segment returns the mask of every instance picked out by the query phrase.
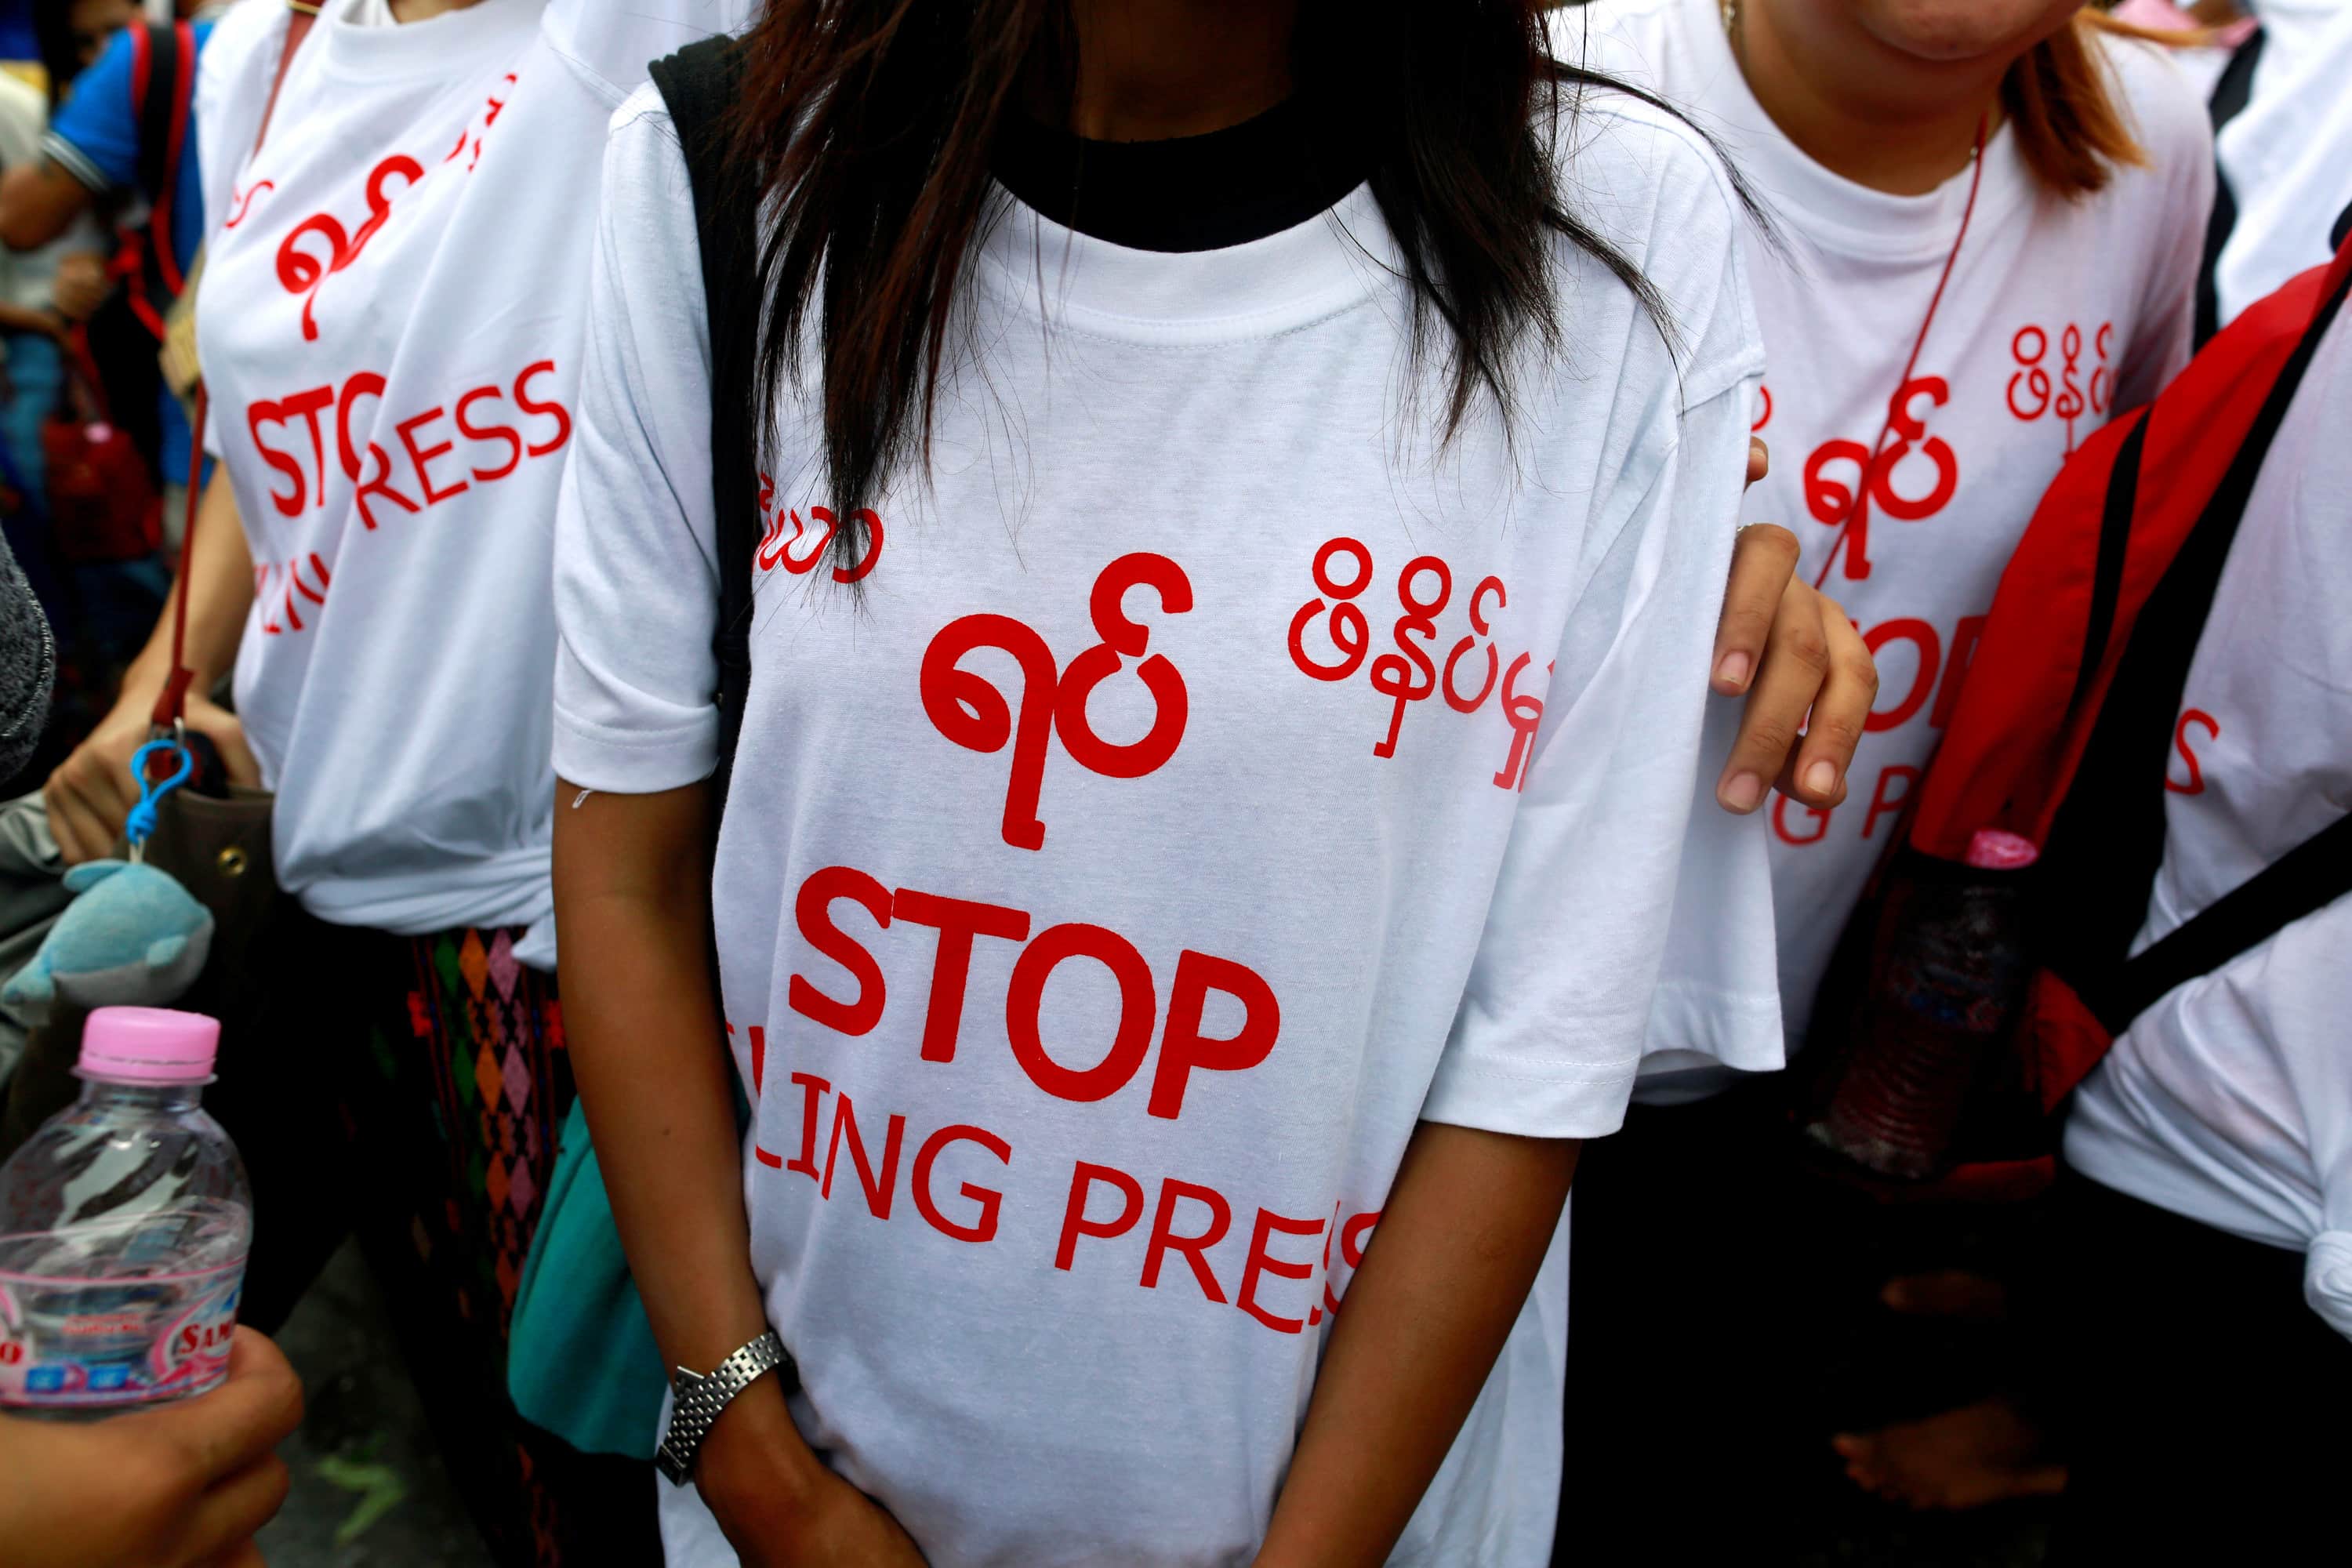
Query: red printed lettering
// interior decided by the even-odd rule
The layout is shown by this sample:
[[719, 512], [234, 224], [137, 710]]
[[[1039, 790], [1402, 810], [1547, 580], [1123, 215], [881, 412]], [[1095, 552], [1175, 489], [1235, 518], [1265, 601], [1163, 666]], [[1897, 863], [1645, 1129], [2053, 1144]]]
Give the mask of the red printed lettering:
[[[1041, 636], [1022, 622], [992, 614], [966, 615], [944, 626], [927, 647], [919, 676], [923, 710], [944, 738], [965, 749], [990, 755], [1012, 743], [1012, 765], [1002, 824], [1003, 839], [1018, 848], [1041, 849], [1045, 827], [1038, 813], [1048, 735], [1058, 735], [1066, 752], [1087, 770], [1112, 778], [1139, 778], [1164, 765], [1180, 744], [1189, 710], [1182, 677], [1163, 655], [1147, 653], [1149, 630], [1128, 618], [1121, 605], [1126, 590], [1139, 585], [1155, 588], [1166, 614], [1183, 614], [1192, 607], [1191, 585], [1180, 567], [1163, 556], [1139, 552], [1116, 559], [1097, 576], [1090, 598], [1092, 619], [1101, 643], [1077, 656], [1057, 675], [1053, 653]], [[1154, 719], [1145, 736], [1130, 744], [1111, 744], [1094, 731], [1087, 715], [1087, 700], [1096, 686], [1120, 668], [1121, 656], [1142, 658], [1135, 671], [1155, 701]], [[1018, 715], [988, 679], [960, 668], [964, 656], [982, 647], [1011, 653], [1020, 669], [1023, 686]]]
[[[1196, 1068], [1220, 1071], [1244, 1071], [1265, 1060], [1279, 1033], [1280, 1009], [1271, 987], [1255, 971], [1231, 961], [1185, 949], [1181, 954], [1170, 998], [1168, 1016], [1148, 1110], [1154, 1117], [1173, 1120], [1180, 1114], [1191, 1072]], [[1213, 1039], [1200, 1033], [1206, 996], [1214, 989], [1241, 1003], [1243, 1019], [1232, 1037]]]
[[1910, 686], [1893, 708], [1883, 710], [1874, 709], [1865, 721], [1865, 731], [1874, 732], [1897, 728], [1919, 710], [1934, 689], [1940, 661], [1940, 641], [1935, 628], [1924, 619], [1904, 618], [1885, 622], [1866, 632], [1864, 641], [1874, 660], [1887, 643], [1898, 639], [1910, 641], [1917, 651], [1917, 661]]
[[471, 388], [458, 398], [455, 406], [455, 421], [461, 435], [474, 442], [503, 442], [509, 449], [506, 462], [494, 468], [473, 468], [470, 474], [475, 480], [486, 482], [500, 479], [514, 472], [524, 457], [524, 446], [517, 430], [503, 424], [478, 426], [473, 422], [470, 410], [478, 400], [504, 401], [502, 390], [494, 384]]
[[[1223, 1195], [1213, 1189], [1169, 1178], [1164, 1179], [1140, 1278], [1140, 1286], [1156, 1289], [1166, 1253], [1173, 1251], [1182, 1255], [1205, 1297], [1213, 1303], [1226, 1304], [1227, 1299], [1204, 1255], [1223, 1239], [1230, 1226], [1231, 1208]], [[1206, 1226], [1190, 1237], [1176, 1233], [1173, 1224], [1177, 1202], [1187, 1198], [1208, 1209]]]
[[2202, 710], [2192, 707], [2184, 710], [2176, 726], [2174, 748], [2186, 768], [2186, 777], [2177, 782], [2168, 772], [2164, 785], [2168, 792], [2187, 795], [2200, 795], [2206, 788], [2200, 760], [2189, 744], [2189, 731], [2192, 724], [2204, 727], [2210, 739], [2218, 739], [2221, 728], [2214, 717]]
[[1292, 1220], [1261, 1207], [1258, 1212], [1236, 1304], [1266, 1327], [1286, 1334], [1299, 1333], [1307, 1324], [1304, 1319], [1283, 1318], [1267, 1311], [1255, 1298], [1260, 1277], [1268, 1273], [1287, 1279], [1304, 1280], [1314, 1275], [1314, 1264], [1291, 1262], [1275, 1258], [1266, 1248], [1274, 1232], [1300, 1237], [1318, 1237], [1328, 1222], [1319, 1218], [1310, 1221]]
[[454, 442], [446, 439], [428, 448], [420, 448], [415, 436], [418, 427], [446, 416], [444, 409], [437, 405], [425, 412], [397, 423], [395, 431], [414, 468], [426, 506], [432, 506], [462, 493], [470, 488], [469, 482], [461, 479], [447, 489], [436, 489], [428, 466], [431, 460], [454, 450]]
[[1788, 795], [1775, 794], [1771, 814], [1771, 824], [1774, 834], [1783, 842], [1796, 847], [1820, 842], [1825, 835], [1831, 821], [1831, 811], [1800, 805], [1798, 809], [1813, 823], [1811, 834], [1800, 835], [1789, 826], [1785, 816], [1793, 803]]
[[[1070, 1271], [1079, 1237], [1116, 1238], [1133, 1227], [1141, 1214], [1144, 1200], [1140, 1184], [1133, 1177], [1118, 1169], [1080, 1161], [1075, 1166], [1055, 1263], [1055, 1269]], [[1098, 1181], [1113, 1186], [1120, 1194], [1120, 1207], [1117, 1217], [1099, 1221], [1088, 1220], [1087, 1211], [1091, 1188]]]
[[811, 1074], [796, 1072], [791, 1075], [791, 1082], [803, 1090], [801, 1141], [798, 1154], [782, 1168], [808, 1175], [813, 1180], [820, 1180], [820, 1173], [814, 1162], [816, 1131], [820, 1117], [819, 1100], [832, 1087], [828, 1081]]
[[268, 492], [274, 507], [285, 517], [299, 516], [304, 510], [308, 495], [305, 471], [297, 460], [276, 449], [263, 438], [262, 426], [267, 424], [282, 424], [288, 416], [287, 404], [272, 400], [255, 400], [247, 406], [248, 432], [265, 464], [289, 479], [294, 487], [290, 496], [281, 496], [273, 489]]
[[[1403, 611], [1391, 633], [1400, 653], [1381, 655], [1371, 663], [1370, 683], [1375, 690], [1392, 699], [1393, 706], [1386, 737], [1373, 747], [1376, 757], [1393, 757], [1407, 704], [1427, 699], [1436, 689], [1437, 672], [1427, 650], [1413, 645], [1415, 637], [1426, 643], [1434, 642], [1436, 616], [1443, 611], [1451, 597], [1452, 579], [1449, 566], [1436, 556], [1422, 556], [1410, 561], [1399, 576], [1396, 588]], [[1416, 597], [1413, 585], [1423, 577], [1434, 578], [1434, 590]]]
[[[1897, 764], [1886, 767], [1880, 773], [1860, 837], [1865, 839], [1873, 837], [1876, 822], [1884, 815], [1899, 812], [1906, 805], [1921, 773], [1918, 767]], [[1899, 781], [1903, 786], [1900, 795], [1889, 795], [1889, 786]]]
[[853, 1103], [845, 1091], [835, 1095], [834, 1118], [820, 1192], [821, 1198], [830, 1199], [837, 1157], [845, 1134], [851, 1155], [870, 1211], [876, 1218], [887, 1221], [893, 1205], [895, 1183], [907, 1121], [901, 1114], [892, 1114], [887, 1121], [884, 1153], [878, 1175], [871, 1165], [855, 1119]]
[[[1369, 647], [1369, 627], [1361, 610], [1349, 603], [1370, 582], [1374, 569], [1370, 552], [1360, 541], [1339, 536], [1325, 542], [1317, 552], [1310, 570], [1317, 588], [1337, 603], [1330, 607], [1328, 637], [1341, 657], [1334, 665], [1318, 662], [1307, 654], [1303, 639], [1307, 626], [1326, 609], [1326, 600], [1320, 596], [1305, 603], [1290, 620], [1288, 641], [1293, 664], [1310, 678], [1328, 682], [1349, 679], [1361, 665]], [[1343, 585], [1333, 578], [1330, 568], [1333, 558], [1344, 552], [1356, 563], [1352, 582]]]
[[546, 440], [530, 445], [527, 448], [528, 455], [536, 458], [549, 455], [563, 447], [568, 441], [572, 427], [571, 416], [560, 403], [552, 400], [536, 402], [528, 392], [529, 382], [536, 375], [551, 373], [556, 369], [553, 360], [541, 360], [525, 368], [518, 376], [513, 385], [512, 400], [524, 415], [551, 417], [555, 425], [554, 434]]
[[950, 898], [901, 888], [892, 895], [892, 913], [899, 921], [932, 927], [940, 932], [921, 1052], [922, 1060], [947, 1062], [954, 1058], [974, 937], [984, 936], [1017, 942], [1027, 940], [1030, 917], [1024, 911], [980, 902]]
[[[1132, 1079], [1149, 1051], [1157, 1006], [1152, 978], [1142, 955], [1123, 938], [1101, 926], [1067, 922], [1045, 929], [1024, 949], [1014, 965], [1008, 990], [1005, 1016], [1009, 1040], [1016, 1059], [1038, 1088], [1061, 1099], [1087, 1103], [1109, 1097]], [[1049, 1057], [1040, 1037], [1040, 1013], [1044, 986], [1054, 969], [1069, 957], [1090, 957], [1111, 971], [1120, 994], [1120, 1017], [1112, 1045], [1098, 1064], [1082, 1070], [1065, 1068]]]
[[925, 1141], [914, 1162], [912, 1196], [919, 1213], [933, 1228], [953, 1239], [980, 1245], [992, 1239], [997, 1231], [1002, 1194], [968, 1181], [960, 1184], [960, 1194], [979, 1205], [976, 1222], [966, 1226], [947, 1219], [932, 1197], [933, 1168], [940, 1155], [953, 1142], [971, 1142], [986, 1150], [1009, 1168], [1011, 1148], [1003, 1139], [980, 1128], [959, 1124], [941, 1128]]
[[814, 871], [803, 883], [794, 903], [798, 931], [813, 948], [847, 971], [858, 984], [856, 999], [845, 1003], [829, 996], [796, 972], [789, 978], [788, 1003], [793, 1011], [839, 1033], [854, 1037], [868, 1034], [881, 1019], [885, 1005], [885, 984], [880, 967], [869, 951], [833, 922], [830, 905], [836, 900], [847, 899], [862, 906], [884, 930], [891, 921], [891, 894], [873, 877], [848, 868], [834, 867]]

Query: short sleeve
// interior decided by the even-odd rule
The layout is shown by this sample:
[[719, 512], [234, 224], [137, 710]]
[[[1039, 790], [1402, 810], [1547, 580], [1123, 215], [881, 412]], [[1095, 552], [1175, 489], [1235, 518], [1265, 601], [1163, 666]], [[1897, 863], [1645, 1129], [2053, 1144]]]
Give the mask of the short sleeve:
[[235, 199], [238, 179], [258, 137], [262, 110], [270, 103], [290, 13], [283, 6], [238, 5], [202, 31], [192, 110], [206, 238], [215, 232], [238, 205]]
[[557, 511], [554, 591], [559, 637], [554, 682], [554, 759], [558, 774], [580, 786], [619, 793], [653, 793], [697, 782], [714, 771], [718, 747], [717, 671], [712, 647], [719, 584], [710, 484], [709, 348], [691, 190], [676, 134], [653, 89], [643, 89], [616, 113], [606, 152], [578, 419]]
[[42, 144], [45, 152], [88, 188], [99, 193], [134, 186], [137, 177], [138, 117], [132, 93], [134, 37], [127, 27], [116, 33], [94, 63], [74, 81], [71, 90], [53, 120]]
[[1529, 1136], [1603, 1136], [1621, 1124], [1650, 1031], [1680, 900], [1706, 896], [1703, 888], [1684, 892], [1685, 847], [1696, 825], [1733, 858], [1754, 858], [1756, 874], [1724, 909], [1769, 966], [1773, 932], [1759, 818], [1694, 823], [1707, 805], [1715, 759], [1706, 743], [1708, 668], [1744, 480], [1754, 374], [1680, 415], [1669, 405], [1642, 467], [1620, 481], [1638, 500], [1568, 620], [1523, 797], [1467, 988], [1424, 1109], [1425, 1119]]

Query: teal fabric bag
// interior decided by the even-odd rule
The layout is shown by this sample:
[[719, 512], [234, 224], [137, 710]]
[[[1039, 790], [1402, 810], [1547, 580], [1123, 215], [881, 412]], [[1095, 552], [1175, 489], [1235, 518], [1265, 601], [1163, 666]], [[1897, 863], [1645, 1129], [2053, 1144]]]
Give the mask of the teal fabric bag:
[[575, 1100], [563, 1128], [542, 1215], [520, 1281], [511, 1321], [508, 1373], [509, 1393], [521, 1415], [583, 1451], [652, 1460], [667, 1377], [641, 1301], [628, 1271], [582, 1106]]

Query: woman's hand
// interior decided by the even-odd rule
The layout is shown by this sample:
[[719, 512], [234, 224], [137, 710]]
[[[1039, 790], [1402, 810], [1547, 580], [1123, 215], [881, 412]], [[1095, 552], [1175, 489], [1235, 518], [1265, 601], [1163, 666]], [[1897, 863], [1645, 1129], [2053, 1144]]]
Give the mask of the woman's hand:
[[92, 317], [112, 292], [113, 279], [108, 272], [105, 257], [93, 253], [76, 252], [62, 258], [58, 265], [53, 281], [52, 302], [55, 310], [70, 323], [78, 323]]
[[[67, 866], [111, 855], [140, 791], [129, 769], [131, 755], [151, 738], [152, 714], [160, 683], [126, 680], [124, 692], [104, 721], [53, 771], [43, 789], [50, 829]], [[232, 784], [258, 785], [261, 773], [236, 717], [193, 690], [185, 698], [185, 724], [213, 741]]]
[[289, 1482], [287, 1468], [271, 1450], [299, 1424], [302, 1409], [301, 1387], [285, 1359], [269, 1341], [249, 1329], [238, 1329], [225, 1384], [196, 1398], [83, 1426], [0, 1417], [0, 1533], [11, 1568], [174, 1568], [259, 1563], [250, 1540], [281, 1506]]
[[[1718, 781], [1717, 798], [1724, 809], [1743, 815], [1758, 808], [1770, 786], [1811, 807], [1826, 810], [1844, 801], [1847, 773], [1877, 693], [1877, 675], [1868, 649], [1841, 606], [1797, 577], [1800, 543], [1789, 530], [1769, 523], [1748, 525], [1739, 531], [1714, 652], [1712, 687], [1718, 694], [1747, 697], [1737, 741]], [[1769, 461], [1762, 441], [1750, 438], [1749, 485], [1763, 476]]]
[[817, 1461], [793, 1431], [781, 1387], [769, 1376], [757, 1381], [729, 1405], [706, 1437], [696, 1464], [696, 1484], [745, 1568], [923, 1568], [924, 1560], [911, 1540], [884, 1509]]

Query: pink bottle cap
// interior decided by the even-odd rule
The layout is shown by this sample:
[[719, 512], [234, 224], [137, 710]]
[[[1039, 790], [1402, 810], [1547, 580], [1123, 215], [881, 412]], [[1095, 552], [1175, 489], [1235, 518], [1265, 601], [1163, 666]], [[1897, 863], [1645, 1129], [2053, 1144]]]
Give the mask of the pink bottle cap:
[[1980, 868], [2016, 869], [2031, 866], [2038, 859], [2038, 848], [2032, 841], [2019, 835], [2000, 830], [1984, 829], [1973, 834], [1965, 859], [1969, 866]]
[[220, 1030], [219, 1021], [208, 1016], [173, 1010], [121, 1006], [98, 1009], [86, 1021], [77, 1072], [81, 1076], [116, 1082], [172, 1084], [209, 1081], [213, 1075]]

